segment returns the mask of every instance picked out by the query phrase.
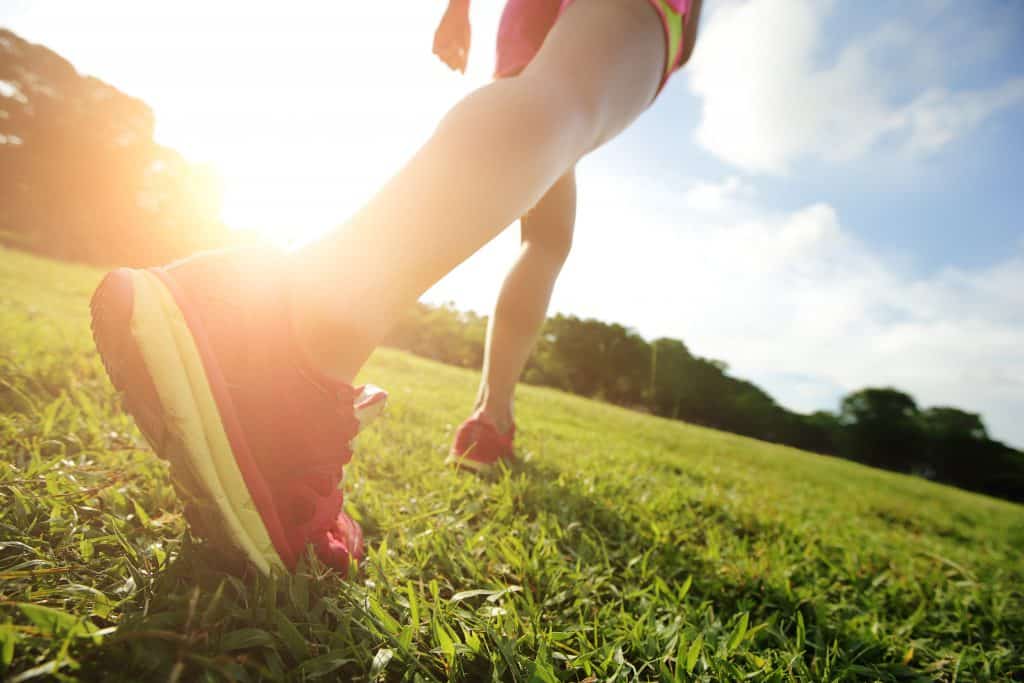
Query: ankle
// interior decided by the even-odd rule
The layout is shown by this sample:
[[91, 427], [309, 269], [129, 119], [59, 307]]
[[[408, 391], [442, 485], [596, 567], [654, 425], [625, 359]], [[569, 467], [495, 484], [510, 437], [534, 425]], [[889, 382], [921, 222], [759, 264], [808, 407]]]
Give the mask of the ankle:
[[291, 308], [291, 335], [298, 354], [304, 365], [317, 370], [326, 370], [330, 363], [330, 358], [320, 341], [326, 336], [301, 304], [297, 305], [293, 300]]
[[356, 359], [357, 353], [352, 353], [366, 346], [356, 332], [357, 326], [342, 323], [340, 313], [331, 306], [325, 306], [318, 293], [323, 287], [311, 282], [292, 268], [286, 279], [287, 296], [292, 340], [303, 362], [310, 367], [347, 383], [352, 383], [356, 374], [369, 352]]
[[483, 403], [477, 405], [474, 409], [473, 416], [483, 416], [492, 422], [500, 434], [506, 434], [511, 430], [514, 425], [514, 419], [511, 407], [503, 407]]

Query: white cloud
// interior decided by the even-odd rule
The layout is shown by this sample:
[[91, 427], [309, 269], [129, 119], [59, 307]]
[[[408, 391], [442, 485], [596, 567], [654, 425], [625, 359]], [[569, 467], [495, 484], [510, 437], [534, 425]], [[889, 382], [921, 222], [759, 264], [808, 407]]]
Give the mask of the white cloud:
[[1024, 79], [1012, 79], [991, 88], [953, 91], [940, 80], [944, 70], [937, 67], [933, 44], [939, 38], [897, 23], [880, 24], [875, 31], [846, 42], [829, 65], [820, 63], [824, 45], [835, 36], [826, 36], [824, 25], [832, 4], [812, 0], [751, 0], [722, 4], [706, 21], [690, 70], [691, 89], [702, 99], [702, 118], [696, 135], [699, 143], [721, 159], [750, 171], [784, 173], [793, 162], [804, 158], [844, 161], [861, 157], [884, 140], [909, 154], [931, 153], [964, 134], [998, 111], [1024, 102]]
[[[820, 202], [789, 213], [771, 213], [751, 201], [732, 200], [718, 216], [692, 206], [692, 197], [730, 195], [732, 179], [718, 185], [694, 184], [687, 193], [635, 183], [631, 193], [622, 193], [622, 183], [582, 169], [583, 198], [575, 247], [556, 289], [552, 310], [632, 325], [645, 335], [681, 337], [695, 353], [727, 361], [735, 375], [754, 380], [786, 406], [797, 410], [836, 409], [839, 395], [868, 386], [893, 385], [911, 393], [923, 405], [951, 405], [981, 413], [994, 436], [1024, 447], [1024, 339], [1024, 245], [996, 265], [978, 270], [952, 269], [918, 277], [891, 263], [850, 234], [834, 207]], [[459, 305], [489, 311], [501, 280], [516, 251], [516, 235], [511, 230], [431, 291], [432, 300], [454, 299]]]
[[921, 95], [899, 113], [899, 119], [908, 132], [907, 149], [914, 153], [926, 153], [936, 150], [975, 127], [991, 115], [1003, 109], [1024, 103], [1024, 78], [1017, 78], [991, 89], [962, 93], [952, 93], [943, 88], [929, 90]]
[[696, 211], [708, 213], [720, 213], [735, 207], [740, 199], [745, 199], [753, 195], [753, 188], [737, 176], [732, 176], [719, 183], [700, 181], [691, 186], [683, 195], [683, 200], [688, 207]]

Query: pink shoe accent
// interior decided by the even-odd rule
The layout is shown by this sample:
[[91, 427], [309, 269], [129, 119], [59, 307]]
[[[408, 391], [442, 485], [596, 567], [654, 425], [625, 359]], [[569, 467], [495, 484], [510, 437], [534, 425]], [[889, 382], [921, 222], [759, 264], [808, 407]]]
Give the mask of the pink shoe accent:
[[506, 434], [501, 434], [492, 419], [478, 412], [462, 423], [456, 433], [455, 438], [446, 462], [457, 467], [481, 471], [489, 470], [501, 462], [510, 463], [515, 460], [514, 449], [515, 426], [513, 425]]

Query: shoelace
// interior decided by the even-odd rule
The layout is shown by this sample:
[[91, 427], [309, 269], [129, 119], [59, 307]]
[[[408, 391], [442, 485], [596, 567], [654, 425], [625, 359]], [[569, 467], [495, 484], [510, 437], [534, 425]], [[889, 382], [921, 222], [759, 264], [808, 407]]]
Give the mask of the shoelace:
[[290, 485], [292, 502], [293, 522], [307, 528], [306, 536], [327, 531], [333, 527], [343, 504], [344, 497], [338, 486], [343, 479], [343, 467], [352, 457], [352, 442], [362, 428], [378, 415], [386, 399], [386, 392], [371, 385], [353, 386], [317, 373], [303, 372], [303, 376], [334, 401], [337, 414], [343, 421], [343, 432], [347, 437], [337, 457], [323, 463], [306, 468]]
[[349, 384], [334, 379], [305, 367], [297, 366], [298, 373], [324, 395], [324, 399], [331, 402], [342, 425], [343, 443], [338, 445], [339, 452], [328, 461], [306, 466], [287, 484], [290, 499], [289, 510], [293, 523], [306, 528], [305, 537], [331, 529], [343, 503], [343, 493], [337, 488], [343, 477], [343, 465], [350, 459], [352, 452], [351, 443], [359, 431], [359, 422], [354, 413], [354, 405], [357, 389]]

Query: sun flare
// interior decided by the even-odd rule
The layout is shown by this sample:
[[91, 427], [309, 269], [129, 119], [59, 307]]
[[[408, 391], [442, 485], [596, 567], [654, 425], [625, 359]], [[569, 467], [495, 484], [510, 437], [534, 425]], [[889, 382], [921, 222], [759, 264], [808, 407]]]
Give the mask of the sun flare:
[[446, 2], [359, 3], [300, 0], [284, 6], [231, 1], [212, 4], [191, 0], [160, 6], [117, 0], [83, 4], [68, 0], [30, 9], [23, 23], [47, 27], [49, 45], [70, 56], [78, 71], [98, 76], [153, 107], [157, 141], [183, 153], [189, 160], [209, 164], [217, 171], [223, 186], [223, 219], [230, 227], [255, 230], [280, 245], [305, 241], [342, 221], [382, 184], [428, 135], [444, 112], [462, 94], [486, 81], [492, 67], [493, 29], [499, 8], [483, 2], [474, 12], [474, 52], [468, 77], [453, 74], [430, 54], [433, 31]]

